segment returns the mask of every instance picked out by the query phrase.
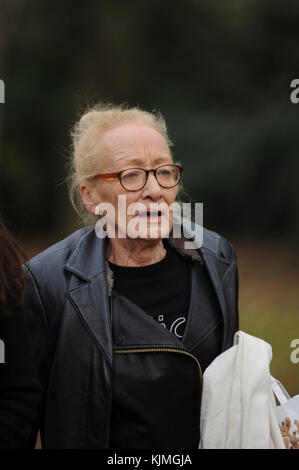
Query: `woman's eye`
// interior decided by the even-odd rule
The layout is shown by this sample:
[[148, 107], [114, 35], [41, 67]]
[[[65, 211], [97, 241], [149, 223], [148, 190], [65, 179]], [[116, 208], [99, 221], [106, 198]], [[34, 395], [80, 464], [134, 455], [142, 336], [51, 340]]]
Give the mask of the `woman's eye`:
[[122, 177], [124, 178], [127, 179], [133, 179], [133, 178], [138, 176], [136, 172], [131, 172], [126, 174]]

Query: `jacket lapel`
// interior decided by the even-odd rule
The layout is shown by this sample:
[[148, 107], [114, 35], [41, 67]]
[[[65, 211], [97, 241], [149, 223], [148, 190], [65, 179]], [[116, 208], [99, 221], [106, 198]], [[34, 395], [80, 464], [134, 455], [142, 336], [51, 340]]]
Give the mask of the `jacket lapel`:
[[219, 302], [223, 323], [223, 336], [221, 349], [222, 353], [226, 348], [226, 345], [229, 328], [228, 319], [229, 317], [226, 304], [223, 293], [222, 282], [228, 269], [230, 268], [231, 262], [227, 261], [216, 256], [212, 253], [207, 250], [203, 247], [200, 251], [201, 251], [201, 255], [205, 264], [213, 287], [217, 298]]
[[[221, 350], [224, 351], [229, 345], [229, 332], [232, 327], [231, 318], [229, 314], [223, 292], [223, 281], [228, 271], [236, 263], [232, 261], [220, 256], [220, 241], [221, 237], [217, 234], [209, 231], [194, 223], [190, 224], [184, 220], [182, 222], [178, 219], [174, 217], [174, 224], [181, 224], [181, 228], [183, 228], [184, 234], [181, 238], [172, 238], [173, 230], [171, 231], [169, 241], [174, 248], [184, 257], [191, 258], [195, 264], [198, 263], [205, 264], [214, 290], [219, 304], [223, 322], [223, 337]], [[192, 315], [192, 307], [196, 311], [196, 291], [199, 287], [196, 281], [196, 276], [193, 263], [191, 282], [191, 293], [189, 315]], [[190, 240], [195, 248], [185, 248], [190, 246]], [[192, 225], [193, 232], [189, 231]]]
[[108, 291], [106, 275], [106, 239], [100, 239], [96, 236], [94, 227], [81, 238], [64, 267], [68, 271], [76, 275], [71, 280], [70, 287], [66, 294], [80, 318], [87, 328], [88, 332], [99, 348], [108, 362], [112, 365], [112, 340], [110, 318], [109, 296]]

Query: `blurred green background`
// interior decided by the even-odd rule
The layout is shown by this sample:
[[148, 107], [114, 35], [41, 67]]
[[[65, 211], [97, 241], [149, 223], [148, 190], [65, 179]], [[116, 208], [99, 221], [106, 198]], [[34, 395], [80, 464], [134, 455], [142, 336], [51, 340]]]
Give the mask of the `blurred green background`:
[[299, 76], [299, 5], [298, 1], [254, 0], [199, 1], [195, 0], [88, 1], [66, 0], [47, 2], [35, 0], [0, 0], [0, 77], [6, 84], [6, 103], [0, 105], [0, 212], [12, 232], [16, 234], [30, 257], [80, 226], [69, 202], [65, 182], [65, 161], [70, 149], [69, 131], [77, 116], [88, 105], [104, 100], [160, 110], [166, 119], [174, 146], [174, 156], [184, 164], [184, 185], [192, 200], [204, 203], [204, 222], [207, 227], [221, 233], [235, 245], [239, 260], [240, 282], [240, 328], [269, 342], [273, 348], [272, 374], [282, 381], [291, 394], [299, 393], [299, 364], [290, 362], [290, 341], [299, 337], [298, 311], [299, 307], [299, 251], [297, 242], [299, 233], [299, 129], [299, 106], [290, 101], [290, 82]]

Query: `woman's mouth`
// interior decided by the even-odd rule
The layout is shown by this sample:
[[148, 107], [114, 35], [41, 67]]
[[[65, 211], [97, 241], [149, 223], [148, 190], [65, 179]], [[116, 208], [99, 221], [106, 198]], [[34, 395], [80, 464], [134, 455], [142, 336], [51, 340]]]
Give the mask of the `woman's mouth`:
[[138, 214], [138, 216], [142, 217], [146, 217], [147, 219], [158, 218], [156, 217], [160, 218], [163, 215], [162, 212], [163, 211], [145, 211]]

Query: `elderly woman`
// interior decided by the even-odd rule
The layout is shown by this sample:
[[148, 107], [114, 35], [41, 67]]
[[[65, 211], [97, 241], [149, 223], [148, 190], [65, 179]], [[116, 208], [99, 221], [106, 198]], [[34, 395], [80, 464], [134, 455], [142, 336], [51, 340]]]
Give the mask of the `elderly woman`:
[[[238, 287], [236, 258], [231, 244], [215, 233], [204, 230], [202, 246], [189, 249], [186, 244], [186, 233], [179, 238], [174, 236], [175, 219], [171, 210], [167, 210], [176, 200], [183, 170], [182, 166], [174, 163], [165, 123], [162, 117], [134, 108], [98, 106], [83, 115], [73, 130], [73, 158], [70, 178], [72, 199], [76, 206], [97, 221], [106, 216], [105, 228], [98, 230], [93, 225], [82, 228], [37, 256], [28, 262], [26, 308], [27, 320], [44, 395], [41, 417], [41, 435], [44, 448], [157, 448], [172, 449], [197, 448], [200, 435], [199, 425], [202, 373], [215, 357], [232, 345], [234, 333], [238, 330]], [[129, 208], [133, 203], [142, 208], [137, 214]], [[113, 217], [107, 213], [110, 206], [115, 209]], [[132, 230], [132, 224], [140, 224], [140, 230]], [[118, 211], [120, 198], [124, 211]], [[196, 232], [202, 229], [194, 225]]]

